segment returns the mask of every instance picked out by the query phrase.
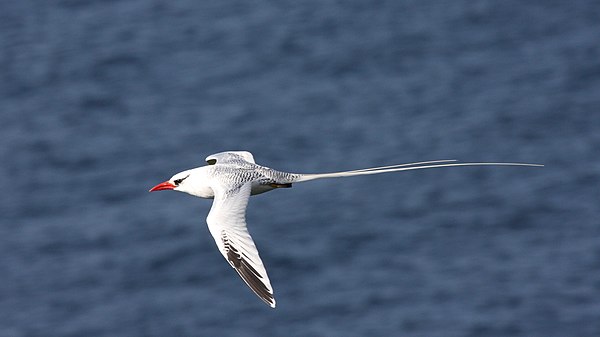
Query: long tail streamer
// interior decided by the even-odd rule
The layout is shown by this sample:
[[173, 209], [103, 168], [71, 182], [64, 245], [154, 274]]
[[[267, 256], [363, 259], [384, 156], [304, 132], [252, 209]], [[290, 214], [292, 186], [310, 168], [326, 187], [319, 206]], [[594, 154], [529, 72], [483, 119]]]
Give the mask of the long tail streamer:
[[538, 167], [543, 167], [544, 165], [539, 164], [517, 163], [506, 163], [484, 162], [462, 163], [457, 163], [456, 160], [438, 160], [434, 161], [429, 161], [394, 165], [370, 168], [356, 170], [327, 173], [309, 174], [299, 174], [299, 178], [295, 181], [300, 182], [318, 179], [344, 177], [378, 174], [384, 173], [404, 171], [424, 169], [448, 167], [469, 166], [515, 166]]

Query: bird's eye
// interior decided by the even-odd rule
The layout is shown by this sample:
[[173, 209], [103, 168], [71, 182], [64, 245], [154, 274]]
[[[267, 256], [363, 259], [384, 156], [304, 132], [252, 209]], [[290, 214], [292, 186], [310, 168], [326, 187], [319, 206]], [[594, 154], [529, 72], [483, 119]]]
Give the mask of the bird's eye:
[[173, 181], [176, 186], [177, 186], [184, 180], [188, 177], [190, 176], [188, 174], [188, 176], [181, 178], [177, 179]]
[[216, 159], [211, 159], [207, 160], [208, 165], [215, 165], [217, 161]]

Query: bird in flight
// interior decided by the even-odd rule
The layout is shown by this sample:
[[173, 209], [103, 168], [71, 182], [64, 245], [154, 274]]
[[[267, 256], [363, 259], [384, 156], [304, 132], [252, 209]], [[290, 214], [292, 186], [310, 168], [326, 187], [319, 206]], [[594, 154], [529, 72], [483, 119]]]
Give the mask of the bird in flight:
[[273, 308], [276, 304], [271, 284], [264, 266], [254, 242], [248, 231], [245, 216], [247, 206], [250, 196], [281, 188], [289, 188], [295, 183], [325, 178], [345, 177], [422, 169], [461, 166], [501, 165], [506, 166], [530, 166], [539, 167], [544, 165], [519, 163], [492, 163], [488, 162], [462, 163], [455, 160], [441, 160], [402, 164], [331, 173], [307, 174], [289, 173], [272, 169], [255, 163], [253, 156], [249, 151], [229, 151], [210, 155], [205, 159], [208, 165], [191, 169], [175, 174], [172, 178], [153, 187], [149, 191], [172, 190], [184, 192], [197, 197], [214, 200], [206, 220], [209, 230], [215, 241], [220, 252], [232, 267], [260, 299]]

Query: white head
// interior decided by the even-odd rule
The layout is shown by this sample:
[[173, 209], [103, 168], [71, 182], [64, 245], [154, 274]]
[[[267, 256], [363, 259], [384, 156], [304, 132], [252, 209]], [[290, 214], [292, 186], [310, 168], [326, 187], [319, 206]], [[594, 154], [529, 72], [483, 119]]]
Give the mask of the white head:
[[168, 180], [157, 185], [150, 189], [149, 192], [164, 190], [172, 190], [179, 191], [203, 198], [210, 198], [214, 197], [214, 193], [208, 184], [209, 182], [205, 173], [206, 166], [184, 171], [176, 174]]

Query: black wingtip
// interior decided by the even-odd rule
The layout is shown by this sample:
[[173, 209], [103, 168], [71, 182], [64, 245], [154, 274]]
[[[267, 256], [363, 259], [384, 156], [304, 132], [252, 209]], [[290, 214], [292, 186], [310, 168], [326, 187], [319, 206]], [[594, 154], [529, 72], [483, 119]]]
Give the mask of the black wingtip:
[[262, 280], [263, 277], [248, 263], [242, 254], [240, 254], [236, 248], [232, 246], [228, 240], [224, 240], [225, 247], [227, 251], [227, 260], [236, 271], [238, 274], [259, 298], [272, 308], [275, 308], [276, 304], [273, 293], [268, 288]]

